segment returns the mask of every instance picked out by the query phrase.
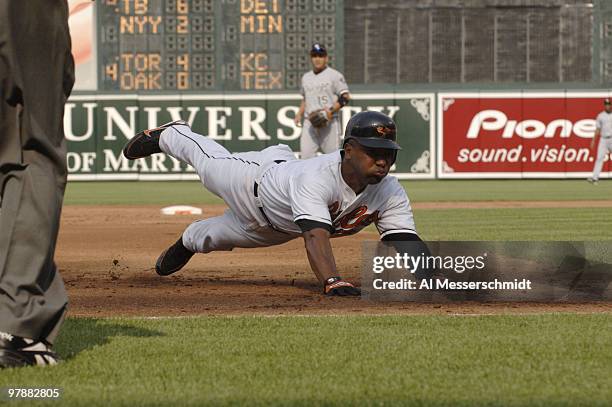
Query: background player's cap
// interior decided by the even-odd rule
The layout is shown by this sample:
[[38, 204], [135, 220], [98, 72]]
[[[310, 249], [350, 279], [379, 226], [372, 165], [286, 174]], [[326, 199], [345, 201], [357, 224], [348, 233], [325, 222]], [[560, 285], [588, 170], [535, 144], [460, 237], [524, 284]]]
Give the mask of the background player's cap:
[[310, 51], [310, 55], [313, 56], [325, 56], [327, 55], [327, 51], [324, 45], [323, 45], [319, 43], [314, 43]]
[[366, 147], [373, 148], [379, 148], [397, 150], [401, 150], [401, 148], [396, 142], [396, 124], [390, 117], [382, 113], [374, 111], [365, 111], [357, 114], [350, 119], [345, 130], [345, 142], [351, 139]]
[[610, 98], [606, 98], [605, 100], [604, 98], [604, 105], [610, 105], [611, 103]]

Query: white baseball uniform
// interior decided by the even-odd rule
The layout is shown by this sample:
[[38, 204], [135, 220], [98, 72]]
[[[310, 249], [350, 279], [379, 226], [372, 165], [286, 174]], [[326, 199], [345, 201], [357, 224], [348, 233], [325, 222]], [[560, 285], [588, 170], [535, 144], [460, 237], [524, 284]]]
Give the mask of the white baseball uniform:
[[159, 145], [162, 151], [194, 167], [205, 187], [225, 201], [229, 208], [224, 215], [194, 222], [183, 232], [183, 244], [189, 250], [202, 253], [221, 250], [231, 250], [235, 247], [251, 248], [277, 245], [301, 236], [301, 230], [295, 222], [304, 219], [325, 223], [333, 228], [332, 238], [355, 233], [374, 222], [382, 238], [391, 233], [416, 233], [413, 215], [407, 195], [395, 177], [387, 176], [380, 183], [368, 186], [358, 196], [343, 180], [340, 170], [342, 158], [340, 150], [307, 160], [297, 160], [288, 146], [280, 144], [260, 151], [233, 154], [212, 139], [193, 132], [186, 124], [180, 124], [169, 127], [161, 133]]
[[597, 155], [592, 178], [594, 180], [598, 180], [601, 171], [607, 154], [612, 151], [612, 113], [607, 113], [606, 111], [602, 111], [596, 118], [596, 128], [600, 130], [600, 138], [597, 151]]
[[329, 153], [338, 149], [340, 144], [342, 130], [340, 120], [336, 111], [330, 123], [326, 127], [318, 128], [313, 127], [307, 118], [309, 114], [320, 109], [332, 108], [341, 94], [349, 92], [347, 84], [343, 75], [339, 71], [327, 66], [324, 70], [316, 74], [312, 71], [305, 73], [302, 78], [300, 92], [304, 98], [305, 106], [305, 118], [301, 135], [300, 142], [301, 158], [306, 159], [314, 157], [318, 149], [325, 153]]

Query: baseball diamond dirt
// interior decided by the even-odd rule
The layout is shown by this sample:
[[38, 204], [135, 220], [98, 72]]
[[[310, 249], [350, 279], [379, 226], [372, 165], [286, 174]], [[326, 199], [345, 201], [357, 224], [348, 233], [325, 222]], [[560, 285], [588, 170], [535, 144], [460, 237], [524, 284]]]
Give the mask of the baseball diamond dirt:
[[[69, 314], [73, 316], [141, 316], [281, 314], [285, 315], [340, 314], [473, 314], [567, 312], [612, 312], [612, 303], [567, 304], [501, 303], [456, 303], [434, 304], [402, 303], [371, 303], [359, 298], [338, 298], [324, 296], [316, 279], [309, 267], [301, 238], [273, 248], [245, 249], [195, 256], [183, 271], [169, 277], [159, 277], [154, 270], [155, 258], [188, 225], [198, 217], [189, 215], [173, 216], [160, 215], [160, 206], [88, 206], [69, 205], [63, 211], [56, 259], [69, 293]], [[331, 240], [339, 268], [349, 281], [359, 282], [362, 240], [378, 240], [378, 233], [365, 231], [357, 235]], [[455, 207], [568, 207], [568, 202], [516, 202], [502, 202], [420, 203], [414, 205], [414, 209]], [[205, 217], [220, 215], [225, 209], [223, 205], [203, 206]], [[580, 206], [612, 207], [611, 201], [581, 201]]]

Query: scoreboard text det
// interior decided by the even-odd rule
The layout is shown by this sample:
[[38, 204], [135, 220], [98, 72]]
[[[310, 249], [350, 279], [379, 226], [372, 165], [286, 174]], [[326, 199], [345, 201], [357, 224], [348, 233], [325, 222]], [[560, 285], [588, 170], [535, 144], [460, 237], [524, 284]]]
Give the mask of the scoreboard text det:
[[343, 10], [339, 2], [332, 0], [102, 0], [98, 5], [98, 34], [99, 90], [155, 91], [166, 90], [293, 90], [298, 88], [301, 75], [310, 69], [308, 49], [315, 42], [322, 42], [328, 47], [331, 65], [342, 69], [341, 41], [342, 36], [338, 29]]

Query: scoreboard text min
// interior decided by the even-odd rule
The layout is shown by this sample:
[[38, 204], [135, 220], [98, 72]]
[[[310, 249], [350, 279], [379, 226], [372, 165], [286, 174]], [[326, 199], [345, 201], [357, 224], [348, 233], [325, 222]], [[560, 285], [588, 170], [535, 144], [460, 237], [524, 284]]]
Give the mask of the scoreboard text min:
[[322, 42], [328, 49], [331, 64], [342, 71], [342, 33], [343, 1], [332, 0], [102, 0], [97, 2], [99, 82], [99, 90], [128, 90], [132, 91], [187, 90], [220, 91], [297, 89], [302, 74], [311, 69], [308, 52], [313, 42]]

